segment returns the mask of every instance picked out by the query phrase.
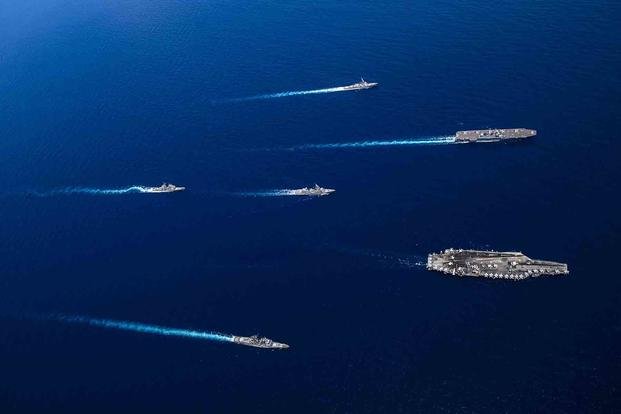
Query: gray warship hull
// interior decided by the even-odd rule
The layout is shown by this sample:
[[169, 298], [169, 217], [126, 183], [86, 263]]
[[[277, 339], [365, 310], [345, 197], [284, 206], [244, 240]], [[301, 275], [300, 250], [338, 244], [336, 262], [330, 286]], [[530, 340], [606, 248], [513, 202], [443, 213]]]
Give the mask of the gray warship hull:
[[143, 191], [147, 193], [170, 193], [174, 192], [183, 191], [187, 188], [185, 187], [179, 187], [172, 184], [163, 183], [161, 186], [157, 187], [146, 187]]
[[562, 263], [531, 259], [520, 252], [504, 252], [448, 249], [440, 253], [429, 254], [427, 262], [427, 269], [441, 272], [447, 274], [459, 276], [486, 277], [484, 278], [518, 280], [545, 275], [565, 275], [569, 273], [567, 265]]
[[377, 86], [379, 84], [377, 83], [368, 83], [364, 84], [355, 84], [342, 87], [344, 91], [353, 90], [363, 90], [372, 88]]
[[328, 195], [334, 192], [335, 190], [330, 189], [318, 191], [312, 190], [300, 189], [296, 189], [294, 190], [290, 190], [288, 194], [290, 195], [303, 196], [319, 197]]
[[169, 193], [183, 191], [185, 190], [185, 187], [178, 187], [174, 189], [167, 189], [163, 190], [155, 188], [146, 188], [144, 191], [144, 192], [149, 193]]
[[493, 129], [477, 130], [457, 131], [455, 135], [455, 142], [458, 143], [493, 142], [517, 139], [522, 139], [532, 137], [538, 134], [536, 130], [521, 128], [516, 128], [512, 129]]
[[256, 336], [247, 337], [237, 336], [232, 337], [233, 342], [242, 345], [266, 349], [289, 349], [289, 344], [279, 343], [267, 338], [260, 338]]
[[335, 192], [335, 190], [321, 187], [316, 184], [314, 187], [306, 187], [298, 189], [288, 190], [287, 195], [303, 196], [325, 196]]

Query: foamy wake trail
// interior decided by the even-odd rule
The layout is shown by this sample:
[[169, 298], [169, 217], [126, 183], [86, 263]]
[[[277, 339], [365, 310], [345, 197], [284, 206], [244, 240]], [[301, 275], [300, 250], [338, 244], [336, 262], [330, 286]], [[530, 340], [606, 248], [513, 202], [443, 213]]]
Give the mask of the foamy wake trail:
[[132, 186], [127, 188], [111, 189], [88, 188], [82, 187], [70, 187], [48, 191], [49, 192], [36, 192], [33, 194], [40, 196], [69, 195], [74, 194], [106, 195], [118, 195], [132, 193], [146, 193], [147, 189], [142, 186]]
[[159, 326], [134, 322], [92, 318], [81, 316], [50, 316], [49, 319], [55, 320], [61, 322], [67, 323], [88, 325], [102, 328], [156, 335], [182, 337], [186, 338], [208, 340], [226, 342], [233, 342], [232, 335], [225, 334], [214, 332], [200, 331]]
[[246, 97], [229, 99], [222, 102], [240, 102], [257, 100], [261, 100], [281, 98], [296, 96], [306, 95], [323, 94], [331, 93], [348, 91], [347, 87], [334, 87], [332, 88], [328, 88], [311, 90], [295, 91], [289, 91], [267, 94], [258, 95]]
[[383, 252], [370, 250], [353, 248], [340, 246], [335, 248], [335, 250], [348, 254], [370, 257], [391, 268], [401, 268], [411, 269], [419, 267], [426, 266], [426, 258], [416, 255], [410, 255], [406, 256], [402, 255]]
[[278, 190], [271, 190], [255, 192], [245, 192], [235, 193], [235, 195], [243, 197], [272, 197], [291, 196], [295, 195], [294, 190], [288, 189], [282, 189]]
[[455, 143], [455, 138], [452, 136], [442, 136], [440, 137], [414, 138], [410, 139], [390, 140], [372, 140], [353, 142], [337, 143], [315, 144], [307, 144], [290, 148], [293, 150], [316, 149], [335, 149], [358, 148], [378, 147], [397, 146], [435, 145], [443, 145]]

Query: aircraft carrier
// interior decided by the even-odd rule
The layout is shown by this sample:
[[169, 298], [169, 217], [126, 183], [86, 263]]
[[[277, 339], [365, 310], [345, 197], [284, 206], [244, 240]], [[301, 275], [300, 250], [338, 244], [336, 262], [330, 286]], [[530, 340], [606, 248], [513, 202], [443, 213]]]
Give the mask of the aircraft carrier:
[[249, 337], [233, 336], [232, 338], [233, 342], [242, 345], [250, 346], [259, 348], [272, 349], [285, 349], [289, 348], [289, 345], [282, 343], [274, 342], [273, 340], [263, 337], [258, 337], [258, 335], [254, 335]]
[[567, 264], [531, 259], [520, 252], [503, 252], [455, 249], [447, 249], [442, 252], [429, 254], [427, 262], [427, 269], [457, 276], [466, 276], [481, 277], [497, 279], [522, 280], [531, 277], [535, 277], [543, 275], [565, 275], [569, 273]]
[[515, 139], [520, 139], [532, 137], [538, 134], [536, 130], [521, 128], [516, 128], [512, 129], [495, 129], [475, 130], [457, 131], [455, 135], [455, 143], [494, 142]]

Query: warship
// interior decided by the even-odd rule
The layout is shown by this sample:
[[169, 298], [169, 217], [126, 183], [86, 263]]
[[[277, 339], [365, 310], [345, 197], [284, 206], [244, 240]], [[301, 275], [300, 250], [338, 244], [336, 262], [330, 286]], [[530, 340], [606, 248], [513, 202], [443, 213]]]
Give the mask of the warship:
[[356, 90], [369, 89], [378, 85], [378, 83], [370, 82], [365, 81], [362, 77], [361, 81], [357, 83], [350, 85], [342, 87], [343, 90]]
[[147, 193], [167, 193], [181, 191], [185, 190], [185, 187], [178, 187], [172, 184], [164, 183], [161, 186], [157, 187], [146, 187], [143, 191]]
[[429, 254], [427, 262], [427, 269], [462, 277], [462, 276], [485, 277], [485, 278], [518, 280], [545, 275], [564, 275], [569, 273], [567, 264], [531, 259], [520, 252], [505, 252], [453, 249], [447, 249], [442, 252]]
[[325, 196], [335, 192], [335, 190], [321, 187], [315, 183], [314, 187], [305, 187], [298, 189], [289, 190], [287, 194], [291, 195], [308, 196]]
[[238, 344], [243, 345], [254, 347], [270, 349], [285, 349], [289, 348], [289, 345], [282, 343], [275, 342], [270, 339], [263, 337], [259, 337], [258, 335], [254, 335], [249, 337], [233, 336], [232, 339], [233, 342]]
[[521, 139], [535, 136], [538, 132], [536, 130], [521, 128], [516, 128], [512, 129], [495, 129], [477, 130], [457, 131], [455, 135], [455, 143], [495, 142], [513, 139]]

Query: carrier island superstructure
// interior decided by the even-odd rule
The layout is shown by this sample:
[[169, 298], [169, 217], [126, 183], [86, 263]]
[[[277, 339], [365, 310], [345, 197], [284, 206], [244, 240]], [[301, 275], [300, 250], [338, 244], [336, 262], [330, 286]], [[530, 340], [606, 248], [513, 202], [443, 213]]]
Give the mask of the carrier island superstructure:
[[427, 269], [437, 271], [456, 276], [463, 276], [482, 277], [496, 279], [520, 280], [543, 275], [565, 275], [569, 273], [567, 265], [562, 263], [531, 259], [520, 252], [503, 252], [455, 249], [447, 249], [442, 252], [429, 254], [427, 262]]
[[513, 128], [511, 129], [495, 129], [475, 130], [457, 131], [455, 135], [455, 143], [493, 142], [533, 137], [537, 134], [537, 130], [522, 128]]

